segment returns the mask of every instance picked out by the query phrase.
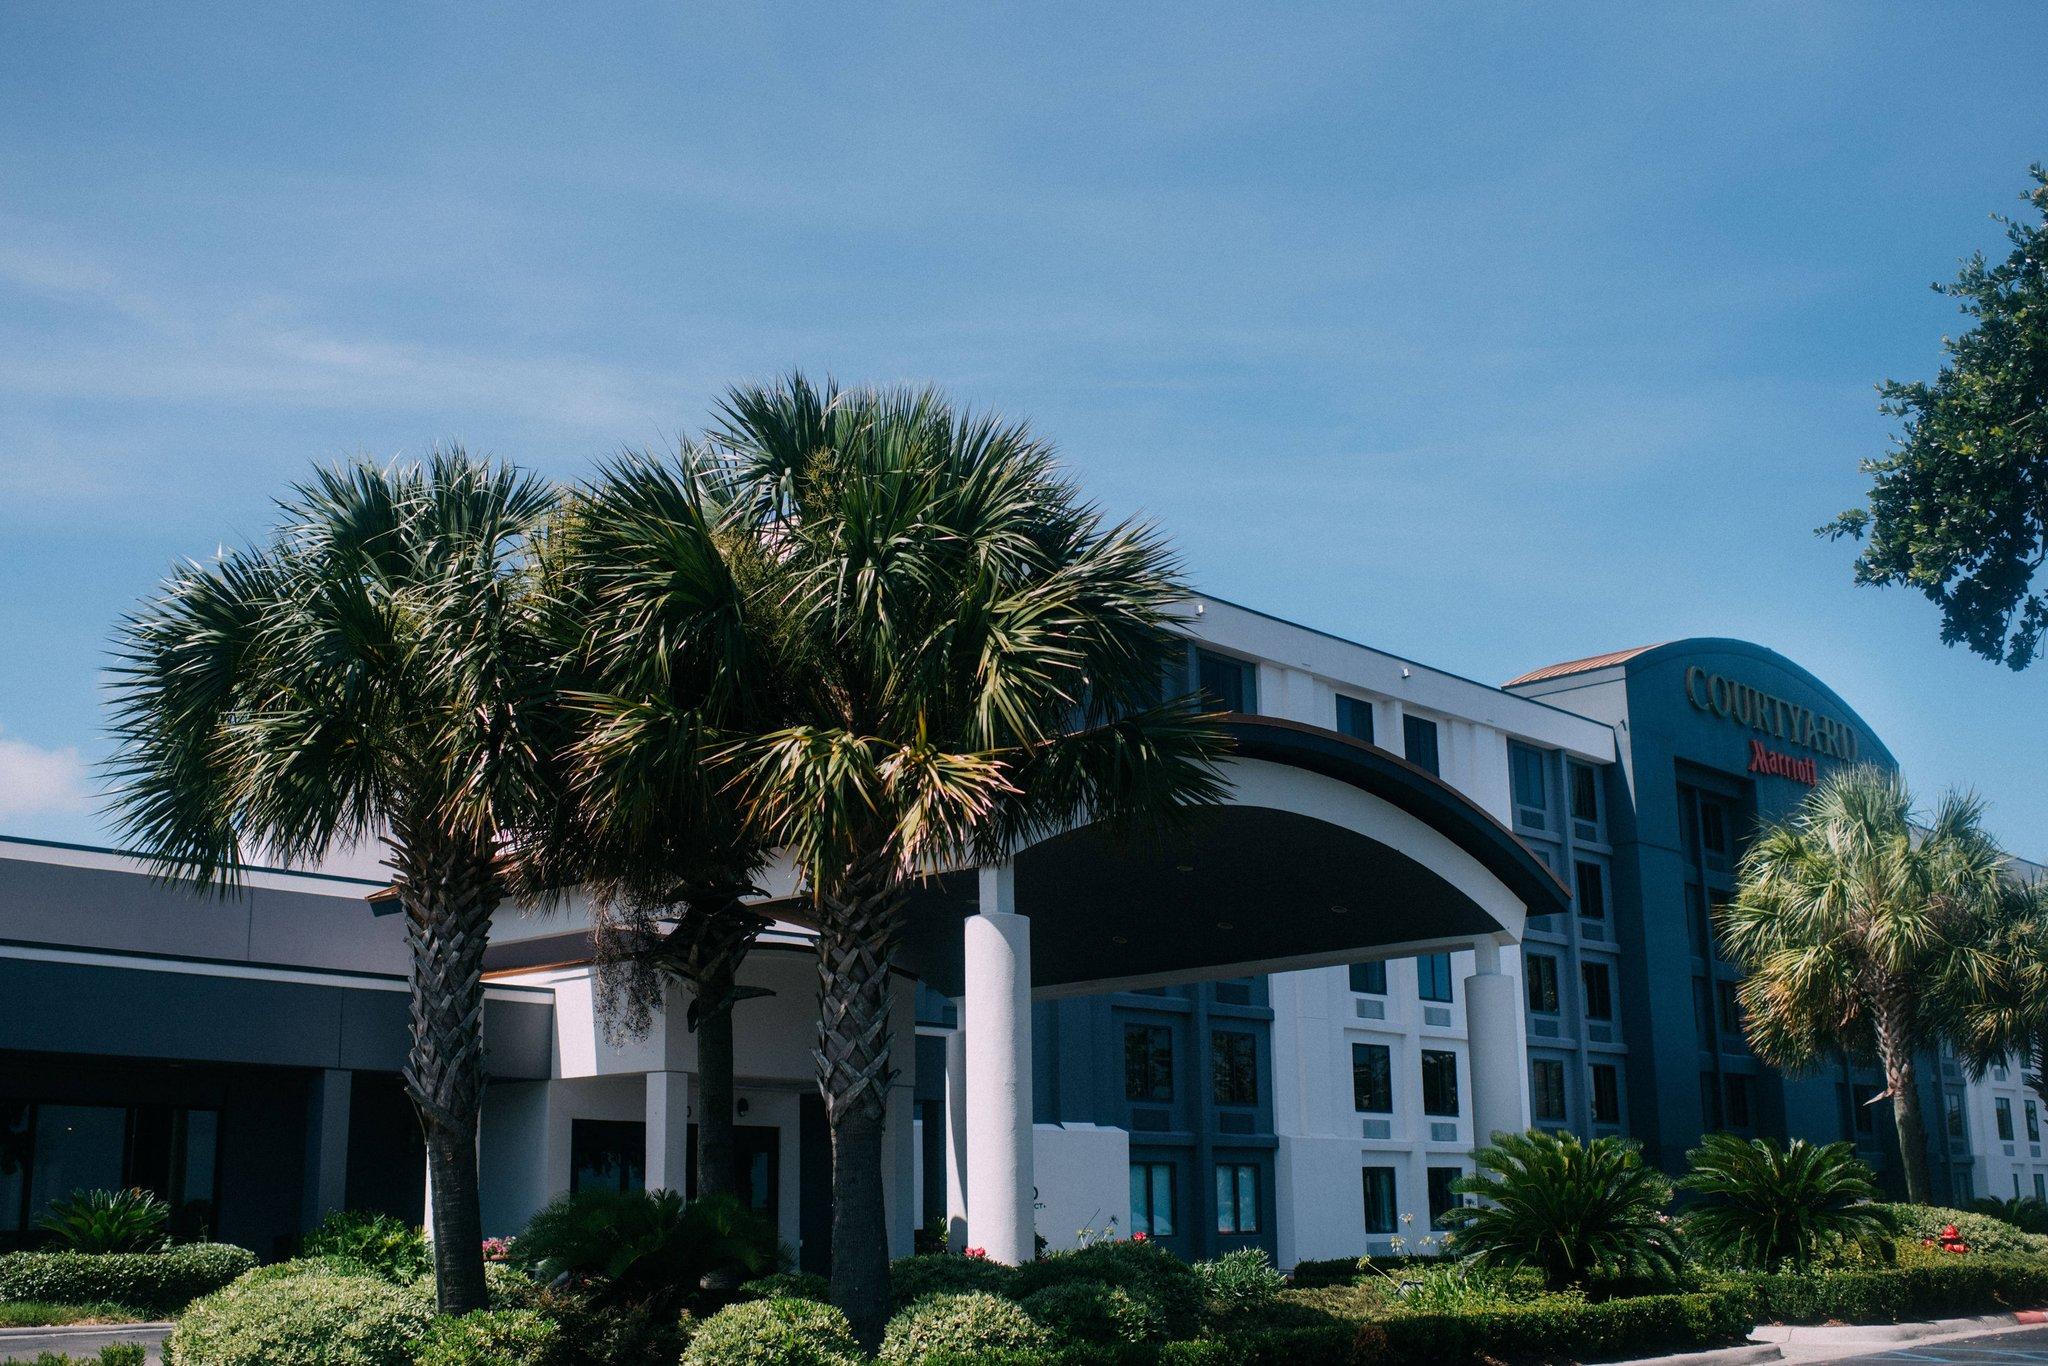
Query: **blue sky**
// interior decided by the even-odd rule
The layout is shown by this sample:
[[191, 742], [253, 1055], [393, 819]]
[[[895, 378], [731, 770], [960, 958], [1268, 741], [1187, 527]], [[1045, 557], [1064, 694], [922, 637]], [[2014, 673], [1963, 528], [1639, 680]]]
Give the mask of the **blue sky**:
[[1159, 520], [1205, 590], [1490, 681], [1560, 658], [1690, 634], [1742, 635], [1777, 647], [1830, 681], [1887, 739], [1920, 789], [1974, 785], [2013, 848], [2048, 857], [2046, 674], [2016, 675], [1941, 645], [1923, 600], [1851, 587], [1848, 550], [1810, 532], [1860, 494], [1856, 460], [1885, 448], [1874, 382], [1931, 373], [1954, 310], [1925, 287], [1999, 235], [1987, 215], [2015, 208], [2029, 161], [2048, 157], [2048, 8], [2037, 4], [1150, 6], [289, 5], [112, 7], [18, 1], [0, 8], [0, 710], [0, 833], [101, 840], [90, 767], [104, 752], [100, 670], [110, 626], [174, 561], [261, 535], [274, 498], [315, 459], [412, 452], [449, 438], [571, 478], [597, 457], [697, 427], [723, 385], [800, 366], [854, 381], [935, 380], [964, 400], [1032, 418], [1105, 508]]

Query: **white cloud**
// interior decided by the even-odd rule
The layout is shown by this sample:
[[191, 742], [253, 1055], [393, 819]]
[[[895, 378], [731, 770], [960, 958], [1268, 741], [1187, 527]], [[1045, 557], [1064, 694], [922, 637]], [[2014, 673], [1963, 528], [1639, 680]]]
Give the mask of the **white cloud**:
[[87, 784], [87, 766], [75, 747], [48, 749], [0, 735], [0, 820], [47, 813], [82, 812], [89, 808], [91, 797]]

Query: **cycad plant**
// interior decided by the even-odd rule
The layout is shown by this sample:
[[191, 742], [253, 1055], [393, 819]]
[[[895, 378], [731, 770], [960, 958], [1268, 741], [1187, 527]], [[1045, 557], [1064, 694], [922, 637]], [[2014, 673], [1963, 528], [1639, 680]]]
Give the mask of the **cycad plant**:
[[605, 1303], [636, 1305], [672, 1313], [694, 1295], [706, 1274], [729, 1269], [742, 1280], [776, 1270], [779, 1250], [773, 1226], [730, 1194], [686, 1201], [678, 1191], [588, 1191], [561, 1196], [536, 1213], [513, 1245], [513, 1256], [544, 1282], [567, 1276]]
[[1701, 1250], [1731, 1265], [1760, 1270], [1805, 1269], [1831, 1248], [1869, 1243], [1887, 1232], [1880, 1208], [1873, 1204], [1875, 1189], [1871, 1170], [1855, 1157], [1848, 1141], [1818, 1146], [1796, 1138], [1784, 1144], [1712, 1133], [1688, 1157], [1690, 1171], [1677, 1185], [1702, 1197], [1683, 1217], [1684, 1234]]
[[481, 968], [492, 916], [502, 897], [502, 839], [529, 822], [548, 752], [542, 723], [554, 697], [553, 665], [530, 575], [533, 535], [556, 500], [552, 487], [520, 471], [453, 451], [383, 468], [365, 461], [321, 470], [283, 506], [283, 524], [267, 545], [184, 567], [120, 629], [115, 663], [118, 809], [123, 832], [164, 871], [225, 889], [250, 850], [293, 864], [316, 862], [336, 847], [381, 840], [410, 945], [411, 1038], [403, 1079], [426, 1133], [440, 1308], [458, 1314], [485, 1307], [475, 1140], [484, 1077]]
[[[650, 600], [649, 628], [668, 632], [666, 656], [710, 677], [774, 679], [765, 710], [734, 724], [710, 717], [702, 745], [713, 772], [765, 846], [781, 849], [802, 877], [818, 929], [821, 1020], [816, 1059], [833, 1142], [832, 1294], [865, 1343], [878, 1343], [890, 1300], [881, 1154], [885, 1103], [894, 1073], [890, 975], [913, 883], [934, 871], [1005, 857], [1026, 840], [1083, 818], [1126, 819], [1220, 796], [1222, 736], [1181, 701], [1160, 702], [1161, 682], [1179, 646], [1173, 615], [1187, 591], [1165, 546], [1142, 525], [1106, 525], [1059, 473], [1049, 448], [1021, 425], [957, 411], [933, 391], [841, 391], [800, 378], [731, 392], [705, 450], [685, 450], [679, 478], [720, 505], [716, 521], [677, 520], [668, 592]], [[658, 753], [673, 732], [701, 724], [690, 709], [626, 697], [601, 716], [609, 746]]]
[[1923, 1204], [1931, 1197], [1915, 1059], [1917, 1052], [1945, 1035], [1945, 1021], [1983, 1000], [1997, 979], [1997, 960], [1988, 937], [2002, 896], [2003, 856], [1983, 826], [1981, 805], [1973, 797], [1946, 795], [1922, 826], [1902, 779], [1892, 770], [1860, 765], [1829, 775], [1787, 822], [1762, 829], [1742, 860], [1738, 890], [1717, 916], [1723, 948], [1748, 974], [1739, 989], [1751, 1045], [1762, 1059], [1789, 1070], [1810, 1067], [1846, 1052], [1879, 1058], [1889, 1084], [1907, 1198]]
[[157, 1251], [167, 1243], [171, 1208], [153, 1193], [139, 1187], [117, 1190], [100, 1189], [75, 1191], [69, 1196], [52, 1202], [47, 1212], [36, 1222], [60, 1249], [82, 1253], [136, 1253]]
[[1649, 1278], [1674, 1274], [1682, 1259], [1671, 1221], [1663, 1211], [1673, 1192], [1663, 1177], [1643, 1161], [1634, 1142], [1611, 1136], [1583, 1142], [1575, 1135], [1532, 1130], [1522, 1134], [1501, 1134], [1474, 1155], [1479, 1173], [1461, 1178], [1452, 1188], [1483, 1203], [1452, 1208], [1443, 1218], [1461, 1247], [1483, 1263], [1527, 1265], [1538, 1269], [1553, 1290], [1582, 1285], [1593, 1276]]

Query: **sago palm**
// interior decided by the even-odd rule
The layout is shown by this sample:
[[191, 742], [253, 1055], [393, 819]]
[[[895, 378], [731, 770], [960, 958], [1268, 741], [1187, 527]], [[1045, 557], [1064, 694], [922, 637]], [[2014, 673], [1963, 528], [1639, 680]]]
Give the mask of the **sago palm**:
[[[693, 476], [717, 481], [728, 509], [687, 578], [704, 606], [665, 620], [695, 668], [718, 668], [731, 652], [733, 677], [773, 676], [775, 716], [723, 735], [714, 762], [765, 842], [783, 851], [803, 877], [817, 923], [821, 1006], [817, 1061], [833, 1144], [832, 1293], [865, 1342], [877, 1342], [888, 1307], [888, 1240], [882, 1204], [882, 1125], [894, 1069], [890, 975], [913, 882], [935, 871], [1004, 858], [1028, 839], [1085, 818], [1123, 819], [1220, 797], [1222, 735], [1180, 701], [1160, 702], [1161, 683], [1179, 646], [1173, 614], [1187, 592], [1167, 548], [1144, 526], [1104, 523], [1059, 473], [1049, 448], [1022, 426], [957, 411], [932, 391], [838, 391], [798, 378], [730, 393], [710, 441], [723, 469]], [[655, 710], [613, 716], [616, 743], [681, 721]]]
[[1702, 1197], [1700, 1203], [1686, 1213], [1683, 1225], [1688, 1238], [1705, 1251], [1737, 1266], [1768, 1271], [1807, 1267], [1831, 1247], [1872, 1242], [1888, 1231], [1877, 1206], [1872, 1172], [1854, 1154], [1850, 1142], [1817, 1145], [1795, 1138], [1784, 1145], [1722, 1133], [1709, 1135], [1688, 1156], [1690, 1171], [1677, 1185]]
[[382, 469], [365, 461], [320, 471], [283, 506], [284, 522], [267, 546], [184, 567], [120, 629], [115, 663], [118, 811], [124, 833], [167, 872], [225, 888], [250, 850], [299, 864], [360, 840], [379, 839], [405, 919], [410, 956], [410, 1045], [402, 1077], [425, 1130], [433, 1205], [435, 1264], [441, 1309], [461, 1314], [485, 1305], [475, 1142], [484, 1076], [481, 967], [492, 915], [501, 900], [501, 836], [527, 822], [546, 756], [536, 728], [554, 689], [529, 574], [532, 535], [556, 499], [549, 485], [503, 465], [474, 460], [458, 450]]
[[1644, 1163], [1634, 1142], [1611, 1136], [1584, 1142], [1574, 1135], [1532, 1130], [1522, 1134], [1501, 1134], [1474, 1155], [1480, 1173], [1458, 1179], [1453, 1190], [1481, 1199], [1481, 1205], [1453, 1207], [1443, 1218], [1459, 1245], [1482, 1263], [1521, 1264], [1539, 1269], [1552, 1289], [1581, 1285], [1596, 1274], [1634, 1277], [1674, 1273], [1682, 1260], [1671, 1223], [1663, 1212], [1672, 1188], [1656, 1170]]
[[1717, 916], [1722, 944], [1748, 974], [1738, 990], [1753, 1048], [1767, 1062], [1794, 1070], [1813, 1066], [1842, 1051], [1879, 1058], [1889, 1086], [1907, 1198], [1921, 1204], [1930, 1199], [1915, 1053], [1943, 1036], [1943, 1018], [1981, 998], [1995, 980], [1996, 962], [1985, 937], [2001, 894], [2002, 855], [1982, 825], [1980, 804], [1972, 798], [1948, 794], [1920, 827], [1906, 786], [1894, 771], [1860, 765], [1828, 776], [1788, 821], [1762, 830], [1743, 859], [1737, 892]]

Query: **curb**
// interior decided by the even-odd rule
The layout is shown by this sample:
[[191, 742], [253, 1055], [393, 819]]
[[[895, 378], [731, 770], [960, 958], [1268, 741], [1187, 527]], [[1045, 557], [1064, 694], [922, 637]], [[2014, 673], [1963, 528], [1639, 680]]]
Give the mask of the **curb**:
[[1852, 1325], [1758, 1325], [1752, 1332], [1752, 1340], [1767, 1343], [1778, 1349], [1786, 1362], [1818, 1361], [1881, 1349], [1981, 1336], [1997, 1336], [2048, 1323], [2048, 1310], [2025, 1310], [1920, 1322]]
[[1783, 1361], [1783, 1356], [1778, 1344], [1753, 1342], [1739, 1346], [1632, 1360], [1620, 1366], [1744, 1366]]
[[34, 1338], [59, 1337], [82, 1337], [100, 1335], [117, 1335], [127, 1333], [148, 1333], [167, 1334], [174, 1325], [172, 1321], [142, 1321], [139, 1322], [54, 1325], [0, 1328], [0, 1348], [11, 1341]]

